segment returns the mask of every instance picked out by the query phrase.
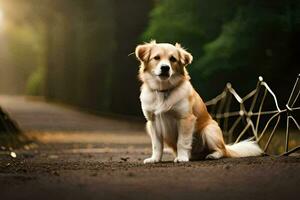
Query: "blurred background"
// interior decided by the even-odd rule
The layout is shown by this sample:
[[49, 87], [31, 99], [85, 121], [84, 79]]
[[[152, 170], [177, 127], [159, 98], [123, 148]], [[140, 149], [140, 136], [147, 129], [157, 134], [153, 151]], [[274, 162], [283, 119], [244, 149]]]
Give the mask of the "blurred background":
[[294, 0], [251, 0], [247, 1], [239, 0], [118, 0], [0, 0], [0, 94], [42, 96], [48, 100], [66, 103], [83, 109], [98, 113], [106, 113], [142, 117], [138, 96], [140, 83], [137, 78], [138, 63], [133, 55], [129, 56], [137, 44], [154, 39], [159, 42], [180, 43], [194, 55], [194, 63], [188, 67], [194, 87], [206, 101], [212, 98], [221, 92], [225, 86], [226, 82], [231, 82], [241, 96], [245, 95], [255, 87], [259, 75], [264, 77], [279, 98], [280, 105], [285, 105], [299, 71], [300, 33], [300, 1]]

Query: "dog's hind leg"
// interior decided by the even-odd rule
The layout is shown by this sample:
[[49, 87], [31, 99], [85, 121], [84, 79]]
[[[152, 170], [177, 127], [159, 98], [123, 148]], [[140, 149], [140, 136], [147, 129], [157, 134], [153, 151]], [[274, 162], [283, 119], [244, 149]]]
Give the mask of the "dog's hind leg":
[[224, 155], [222, 151], [216, 150], [218, 151], [215, 151], [212, 153], [206, 156], [206, 159], [213, 159], [211, 160], [215, 159], [219, 159], [223, 157]]
[[204, 143], [208, 149], [211, 153], [205, 157], [207, 158], [205, 159], [218, 159], [224, 157], [226, 153], [225, 145], [221, 129], [220, 128], [217, 123], [218, 122], [213, 121], [210, 123], [205, 127], [203, 129], [201, 132], [201, 133]]

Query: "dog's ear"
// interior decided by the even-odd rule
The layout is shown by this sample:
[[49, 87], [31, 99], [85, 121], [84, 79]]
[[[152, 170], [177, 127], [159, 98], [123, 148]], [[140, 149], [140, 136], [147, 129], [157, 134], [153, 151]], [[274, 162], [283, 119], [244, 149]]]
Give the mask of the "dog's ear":
[[154, 44], [156, 44], [156, 42], [157, 41], [153, 40], [149, 43], [147, 43], [140, 45], [138, 45], [135, 50], [135, 54], [139, 61], [140, 60], [142, 62], [147, 62], [149, 59], [151, 49]]
[[181, 46], [178, 42], [177, 44], [176, 42], [175, 47], [178, 49], [180, 58], [180, 62], [181, 62], [183, 66], [187, 66], [187, 65], [192, 63], [193, 59], [193, 56], [183, 48]]

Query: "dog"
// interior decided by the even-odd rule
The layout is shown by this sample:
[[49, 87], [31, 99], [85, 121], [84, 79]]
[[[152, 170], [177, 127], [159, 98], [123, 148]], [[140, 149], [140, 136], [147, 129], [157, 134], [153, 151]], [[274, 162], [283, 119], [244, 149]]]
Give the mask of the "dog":
[[263, 153], [257, 143], [253, 141], [247, 140], [231, 145], [225, 145], [221, 129], [216, 121], [214, 121], [208, 112], [205, 104], [191, 84], [189, 75], [186, 69], [187, 66], [192, 63], [193, 56], [178, 43], [174, 45], [167, 43], [156, 43], [156, 40], [136, 46], [135, 55], [140, 62], [139, 77], [142, 83], [140, 97], [141, 105], [143, 113], [147, 121], [146, 126], [146, 130], [151, 139], [152, 145], [152, 156], [144, 160], [144, 163], [156, 163], [161, 161], [163, 153], [164, 144], [168, 145], [173, 151], [175, 156], [174, 162], [187, 162], [191, 160], [210, 159], [218, 159], [224, 157], [240, 157], [257, 156]]

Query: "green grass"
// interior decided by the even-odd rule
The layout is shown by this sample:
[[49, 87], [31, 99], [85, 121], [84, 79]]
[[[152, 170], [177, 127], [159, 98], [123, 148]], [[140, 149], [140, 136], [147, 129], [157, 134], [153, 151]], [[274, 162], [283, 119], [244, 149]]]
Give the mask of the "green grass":
[[[279, 155], [285, 152], [285, 143], [286, 139], [285, 130], [279, 130], [275, 132], [273, 137], [268, 148], [267, 149], [266, 153], [273, 155]], [[289, 143], [289, 150], [298, 146], [300, 146], [300, 131], [296, 130], [290, 130]], [[260, 146], [264, 149], [266, 143], [270, 135], [270, 133], [266, 133], [263, 137], [261, 141], [259, 142]]]

